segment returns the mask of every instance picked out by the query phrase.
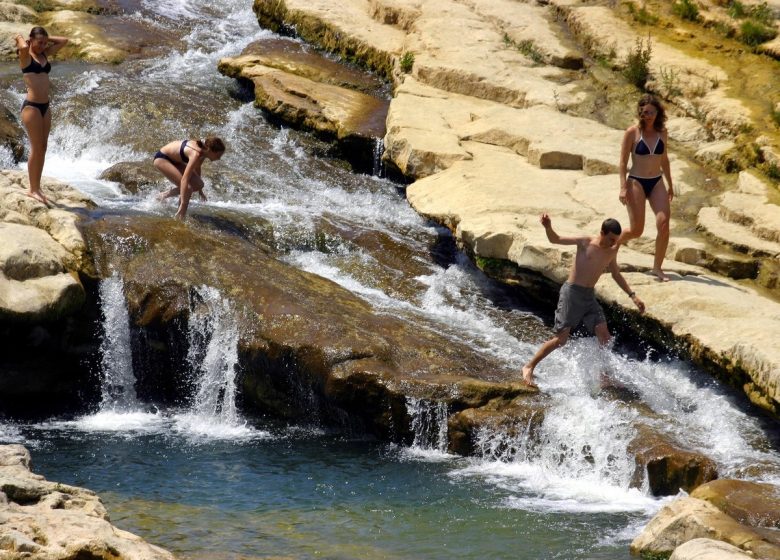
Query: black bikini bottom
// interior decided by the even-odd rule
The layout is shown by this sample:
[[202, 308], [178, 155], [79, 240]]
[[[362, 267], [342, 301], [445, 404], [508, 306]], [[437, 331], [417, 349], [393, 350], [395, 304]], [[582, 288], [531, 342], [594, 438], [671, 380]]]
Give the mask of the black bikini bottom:
[[40, 103], [31, 101], [24, 99], [21, 109], [23, 111], [25, 107], [29, 106], [37, 108], [40, 112], [42, 117], [44, 117], [48, 111], [50, 103], [48, 102], [44, 103]]
[[641, 185], [646, 197], [648, 198], [656, 185], [660, 182], [662, 176], [659, 176], [651, 178], [646, 178], [629, 175], [628, 176], [629, 179], [634, 179]]
[[175, 162], [168, 156], [162, 152], [161, 151], [157, 151], [154, 156], [153, 160], [160, 158], [164, 159], [170, 162], [176, 166], [176, 162]]

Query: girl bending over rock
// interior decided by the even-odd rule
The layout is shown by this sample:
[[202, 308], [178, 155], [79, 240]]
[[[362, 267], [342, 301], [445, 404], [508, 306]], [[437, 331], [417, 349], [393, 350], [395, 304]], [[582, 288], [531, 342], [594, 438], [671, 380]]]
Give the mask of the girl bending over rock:
[[220, 159], [224, 153], [226, 148], [222, 140], [216, 137], [208, 137], [204, 140], [194, 140], [172, 141], [161, 148], [154, 156], [154, 165], [175, 187], [160, 194], [159, 199], [164, 200], [169, 197], [179, 196], [179, 206], [175, 218], [184, 219], [191, 196], [196, 191], [204, 202], [206, 198], [203, 192], [204, 185], [201, 175], [201, 165], [207, 159], [213, 161]]

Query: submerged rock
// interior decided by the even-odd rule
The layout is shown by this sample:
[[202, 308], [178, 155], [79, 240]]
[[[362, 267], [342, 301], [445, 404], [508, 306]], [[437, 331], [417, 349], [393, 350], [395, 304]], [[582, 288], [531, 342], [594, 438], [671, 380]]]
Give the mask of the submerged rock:
[[19, 560], [32, 558], [47, 559], [138, 560], [173, 560], [174, 556], [163, 549], [146, 542], [138, 536], [111, 525], [108, 514], [99, 497], [90, 490], [49, 481], [31, 472], [30, 453], [20, 445], [0, 445], [0, 539], [4, 560]]

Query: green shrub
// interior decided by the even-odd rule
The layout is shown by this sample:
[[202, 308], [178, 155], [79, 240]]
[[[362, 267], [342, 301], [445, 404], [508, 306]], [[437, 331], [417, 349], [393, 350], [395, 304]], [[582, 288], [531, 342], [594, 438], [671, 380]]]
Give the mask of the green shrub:
[[637, 38], [634, 49], [628, 53], [625, 63], [625, 67], [623, 73], [626, 79], [638, 88], [643, 89], [650, 75], [649, 65], [652, 49], [650, 36], [648, 35], [646, 48], [643, 39]]
[[641, 8], [637, 9], [633, 1], [626, 4], [629, 11], [635, 21], [643, 25], [654, 25], [658, 23], [659, 17], [647, 11], [646, 7], [643, 4]]
[[699, 20], [699, 10], [694, 0], [679, 0], [673, 4], [673, 12], [684, 20], [694, 21], [694, 22]]
[[773, 120], [776, 125], [780, 127], [780, 109], [773, 109], [771, 115]]
[[410, 52], [405, 52], [402, 56], [399, 62], [402, 72], [407, 73], [411, 72], [415, 60], [414, 53]]
[[748, 17], [753, 20], [768, 26], [773, 26], [775, 19], [774, 15], [771, 9], [768, 7], [766, 2], [761, 3], [763, 4], [752, 6], [749, 11]]
[[778, 34], [774, 29], [752, 20], [745, 20], [740, 27], [740, 40], [744, 43], [751, 46], [756, 46], [772, 39]]
[[743, 3], [738, 0], [731, 0], [728, 5], [727, 10], [728, 15], [733, 19], [744, 19], [748, 14], [748, 10]]

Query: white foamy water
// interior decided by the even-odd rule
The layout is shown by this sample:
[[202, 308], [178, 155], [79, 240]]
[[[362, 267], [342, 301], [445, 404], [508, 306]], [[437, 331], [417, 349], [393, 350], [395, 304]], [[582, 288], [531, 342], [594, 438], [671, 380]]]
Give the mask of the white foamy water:
[[134, 411], [140, 407], [135, 390], [135, 375], [133, 369], [130, 330], [130, 321], [125, 300], [123, 280], [117, 274], [101, 281], [99, 289], [102, 317], [102, 338], [100, 348], [103, 379], [101, 389], [101, 411]]

